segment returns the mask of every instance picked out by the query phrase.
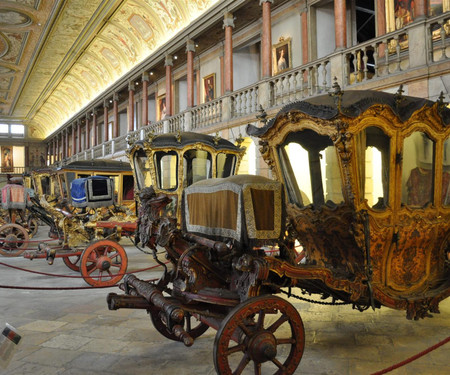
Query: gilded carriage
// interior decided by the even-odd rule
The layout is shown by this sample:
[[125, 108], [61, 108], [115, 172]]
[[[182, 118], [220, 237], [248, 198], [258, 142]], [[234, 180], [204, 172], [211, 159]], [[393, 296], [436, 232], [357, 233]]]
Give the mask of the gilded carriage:
[[[156, 329], [169, 339], [183, 342], [187, 347], [210, 326], [217, 329], [213, 350], [215, 368], [219, 374], [246, 373], [293, 374], [302, 357], [306, 340], [300, 313], [286, 299], [275, 295], [280, 293], [293, 294], [298, 290], [351, 304], [360, 311], [383, 306], [406, 311], [407, 319], [420, 319], [439, 312], [439, 302], [450, 296], [450, 211], [449, 188], [450, 156], [450, 111], [442, 99], [437, 102], [395, 94], [366, 91], [343, 92], [336, 86], [334, 93], [287, 105], [272, 119], [247, 128], [249, 135], [260, 138], [260, 151], [273, 173], [274, 179], [244, 175], [200, 181], [185, 187], [178, 198], [179, 216], [166, 216], [166, 208], [173, 200], [155, 187], [165, 171], [155, 174], [155, 163], [163, 169], [168, 166], [154, 155], [143, 162], [139, 199], [138, 240], [156, 253], [162, 247], [171, 263], [157, 282], [147, 282], [129, 274], [121, 286], [125, 295], [108, 294], [109, 309], [138, 308], [147, 310]], [[298, 242], [303, 248], [301, 257], [294, 251]], [[136, 174], [138, 160], [132, 160]], [[178, 170], [178, 181], [184, 175]]]

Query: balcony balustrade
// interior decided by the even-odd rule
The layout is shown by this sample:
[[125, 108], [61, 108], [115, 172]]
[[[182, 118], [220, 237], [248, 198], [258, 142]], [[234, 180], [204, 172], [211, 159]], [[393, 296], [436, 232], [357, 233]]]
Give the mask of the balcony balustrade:
[[[177, 114], [146, 126], [127, 134], [134, 139], [145, 139], [149, 133], [160, 134], [167, 132], [185, 131], [208, 132], [229, 128], [242, 123], [242, 118], [256, 117], [261, 105], [267, 112], [274, 113], [285, 104], [329, 92], [335, 75], [343, 89], [353, 88], [374, 89], [387, 86], [384, 80], [388, 77], [395, 82], [395, 75], [399, 83], [403, 83], [401, 74], [408, 72], [408, 77], [414, 77], [415, 71], [441, 63], [440, 71], [449, 74], [449, 68], [442, 68], [442, 62], [447, 63], [450, 58], [450, 15], [446, 13], [429, 19], [420, 23], [413, 23], [402, 29], [329, 55], [276, 76], [265, 79], [206, 103], [201, 104]], [[122, 154], [128, 146], [125, 135], [112, 140], [75, 155], [79, 159], [69, 158], [65, 162], [82, 159], [115, 157]], [[418, 53], [418, 47], [422, 53]]]

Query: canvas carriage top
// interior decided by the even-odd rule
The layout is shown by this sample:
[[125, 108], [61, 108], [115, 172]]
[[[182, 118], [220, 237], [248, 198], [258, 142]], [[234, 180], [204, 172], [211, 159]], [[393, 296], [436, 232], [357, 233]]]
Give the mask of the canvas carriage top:
[[162, 193], [170, 197], [173, 202], [166, 207], [166, 214], [180, 219], [180, 206], [181, 196], [184, 188], [204, 179], [227, 177], [236, 174], [245, 149], [235, 145], [229, 141], [217, 136], [187, 132], [178, 132], [159, 135], [151, 135], [147, 140], [135, 142], [128, 151], [128, 156], [134, 171], [138, 191], [151, 185], [157, 194]]
[[[287, 213], [299, 240], [305, 248], [307, 264], [326, 269], [331, 272], [333, 280], [326, 280], [329, 274], [325, 272], [318, 287], [352, 295], [353, 300], [358, 299], [369, 288], [372, 300], [391, 307], [408, 309], [412, 315], [450, 295], [450, 190], [450, 111], [442, 100], [435, 103], [424, 99], [403, 96], [400, 91], [396, 94], [366, 91], [349, 91], [344, 93], [338, 88], [334, 93], [290, 104], [282, 109], [276, 117], [260, 128], [248, 126], [248, 134], [259, 137], [262, 155], [274, 171], [276, 178], [284, 183], [287, 200]], [[366, 280], [367, 286], [358, 291], [359, 280]]]

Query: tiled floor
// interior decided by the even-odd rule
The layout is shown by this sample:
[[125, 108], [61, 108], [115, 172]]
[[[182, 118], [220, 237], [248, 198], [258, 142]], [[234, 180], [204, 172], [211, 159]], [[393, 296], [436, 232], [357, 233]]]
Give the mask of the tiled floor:
[[[215, 374], [213, 360], [214, 330], [210, 329], [189, 348], [180, 343], [168, 340], [155, 330], [145, 310], [128, 310], [108, 311], [105, 296], [110, 292], [122, 293], [117, 288], [68, 290], [36, 290], [0, 288], [0, 326], [2, 330], [7, 322], [15, 327], [23, 337], [7, 368], [0, 368], [0, 375], [37, 375], [156, 374], [162, 375], [167, 374]], [[306, 348], [296, 374], [311, 375], [327, 374], [348, 375], [371, 374], [404, 360], [450, 336], [450, 298], [441, 303], [441, 313], [431, 318], [418, 321], [407, 321], [404, 311], [396, 311], [385, 308], [361, 313], [346, 306], [323, 306], [298, 301], [291, 298], [290, 302], [294, 304], [302, 316], [306, 334]], [[62, 278], [23, 272], [0, 265], [0, 284], [31, 287], [87, 287], [82, 278]], [[446, 375], [450, 373], [450, 342], [423, 357], [391, 373], [397, 375], [411, 374]], [[70, 271], [59, 258], [51, 267], [43, 260], [32, 260], [0, 257], [0, 262], [37, 271], [55, 274], [78, 276], [76, 272]], [[128, 271], [135, 271], [153, 264], [152, 257], [143, 253], [131, 246], [126, 246], [129, 259]], [[159, 276], [159, 270], [136, 274], [141, 278], [145, 279]], [[45, 231], [41, 229], [39, 235], [44, 237]]]

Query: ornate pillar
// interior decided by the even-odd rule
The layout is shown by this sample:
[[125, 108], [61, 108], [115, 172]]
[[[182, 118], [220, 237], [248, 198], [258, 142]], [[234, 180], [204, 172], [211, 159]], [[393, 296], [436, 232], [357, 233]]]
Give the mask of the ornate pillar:
[[143, 72], [142, 77], [142, 84], [143, 82], [142, 91], [142, 122], [141, 126], [145, 126], [149, 124], [148, 115], [148, 94], [149, 76], [148, 72]]
[[94, 107], [93, 112], [93, 146], [96, 146], [98, 143], [98, 120], [97, 111]]
[[271, 5], [273, 2], [273, 0], [260, 0], [260, 5], [262, 5], [262, 35], [261, 39], [262, 65], [262, 78], [270, 77], [272, 74], [272, 65], [271, 50], [272, 46], [271, 29]]
[[86, 126], [85, 127], [85, 150], [88, 150], [90, 147], [90, 127], [89, 114], [87, 113], [85, 117]]
[[234, 16], [230, 13], [226, 13], [224, 17], [224, 21], [223, 28], [225, 29], [225, 33], [224, 70], [224, 79], [225, 93], [233, 92], [233, 67], [232, 34], [232, 30], [234, 27]]
[[134, 131], [134, 97], [135, 87], [134, 82], [130, 81], [128, 87], [129, 94], [128, 105], [128, 132], [130, 132]]
[[346, 48], [346, 0], [335, 0], [334, 3], [335, 27], [335, 38], [336, 50], [341, 50]]
[[104, 137], [103, 141], [106, 142], [109, 140], [108, 123], [109, 118], [108, 107], [108, 101], [106, 98], [104, 101]]
[[418, 20], [425, 19], [428, 13], [428, 0], [415, 0], [414, 3], [414, 21]]
[[115, 92], [113, 95], [113, 121], [112, 138], [117, 138], [119, 135], [119, 117], [118, 108], [119, 94]]
[[188, 108], [192, 108], [194, 105], [194, 64], [195, 42], [192, 40], [188, 39], [186, 43], [187, 63], [187, 104]]
[[165, 58], [166, 76], [165, 82], [166, 90], [166, 117], [172, 116], [172, 73], [173, 61], [172, 56], [167, 54]]

